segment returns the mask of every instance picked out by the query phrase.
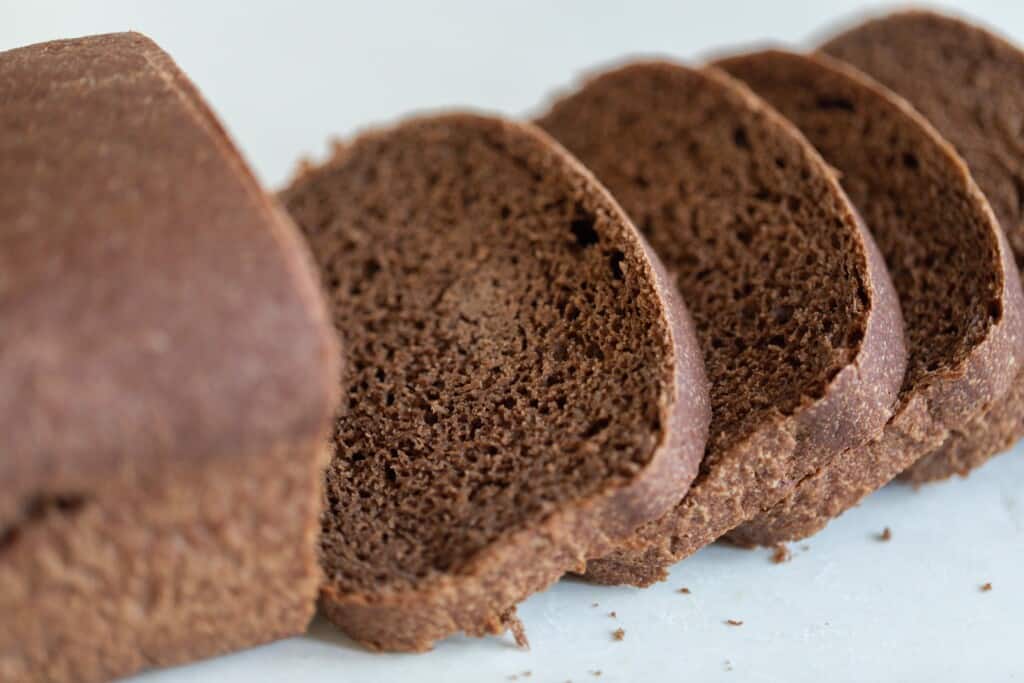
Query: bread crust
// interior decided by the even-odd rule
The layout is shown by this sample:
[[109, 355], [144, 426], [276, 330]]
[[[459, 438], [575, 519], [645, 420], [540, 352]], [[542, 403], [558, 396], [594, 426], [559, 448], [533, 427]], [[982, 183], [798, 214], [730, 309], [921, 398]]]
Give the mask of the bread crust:
[[[1019, 189], [1023, 173], [1014, 134], [1006, 127], [1005, 112], [1020, 109], [1014, 98], [1024, 84], [1024, 55], [1019, 48], [991, 32], [956, 18], [922, 10], [910, 10], [872, 19], [840, 33], [823, 44], [818, 50], [858, 67], [910, 101], [963, 156], [981, 190], [988, 199], [1019, 265], [1024, 261], [1024, 218], [1020, 215]], [[1019, 362], [1015, 368], [1001, 370], [1015, 372], [1012, 388], [990, 403], [992, 408], [953, 430], [938, 448], [924, 456], [902, 474], [900, 479], [915, 485], [968, 473], [1024, 436], [1024, 375]], [[1016, 325], [1011, 322], [1009, 334], [1018, 334]], [[889, 59], [898, 59], [895, 69]]]
[[[568, 571], [582, 568], [588, 558], [607, 552], [617, 540], [674, 504], [696, 475], [707, 434], [710, 412], [704, 366], [691, 319], [660, 262], [608, 193], [587, 170], [544, 133], [531, 126], [477, 115], [456, 113], [410, 120], [393, 129], [372, 132], [365, 135], [386, 137], [393, 130], [428, 124], [447, 126], [454, 136], [461, 130], [484, 130], [514, 145], [542, 151], [549, 165], [544, 171], [564, 174], [591, 196], [598, 207], [627, 229], [623, 233], [644, 258], [646, 269], [642, 276], [660, 300], [674, 358], [673, 369], [660, 404], [661, 437], [646, 465], [624, 486], [606, 486], [598, 494], [568, 502], [533, 526], [511, 530], [452, 572], [427, 579], [405, 589], [384, 588], [372, 594], [346, 591], [327, 580], [321, 590], [321, 605], [325, 615], [348, 635], [371, 649], [393, 651], [422, 651], [430, 649], [435, 641], [460, 631], [476, 636], [501, 633], [515, 623], [515, 604], [552, 583]], [[282, 195], [286, 200], [300, 191], [303, 182], [320, 171], [315, 167], [307, 168]], [[339, 155], [324, 166], [341, 163], [356, 142], [340, 148]]]
[[[865, 496], [892, 480], [990, 405], [1007, 392], [1022, 360], [1022, 297], [1008, 245], [985, 198], [977, 188], [961, 158], [917, 112], [883, 88], [855, 70], [825, 56], [804, 56], [774, 50], [727, 58], [716, 63], [729, 72], [752, 78], [754, 91], [759, 91], [758, 73], [768, 73], [773, 80], [788, 72], [799, 78], [802, 96], [817, 85], [820, 97], [848, 100], [857, 113], [842, 112], [851, 129], [861, 123], [855, 116], [900, 117], [903, 127], [914, 135], [921, 165], [944, 165], [942, 195], [929, 205], [936, 216], [910, 215], [906, 220], [941, 227], [946, 215], [939, 215], [952, 201], [969, 206], [978, 230], [992, 247], [971, 256], [981, 261], [977, 269], [995, 272], [996, 295], [990, 304], [1000, 308], [996, 317], [988, 322], [984, 335], [959, 361], [951, 356], [941, 370], [923, 376], [903, 388], [897, 410], [879, 437], [833, 460], [801, 481], [795, 490], [769, 510], [732, 531], [727, 538], [741, 545], [770, 545], [801, 539], [823, 528], [829, 520], [858, 503]], [[838, 167], [845, 181], [860, 182], [844, 160], [827, 156], [826, 160]], [[916, 192], [928, 193], [927, 181]], [[787, 104], [779, 104], [780, 111], [788, 111]]]
[[[164, 52], [144, 35], [124, 33], [45, 43], [0, 53], [0, 80], [5, 83], [0, 118], [0, 318], [19, 332], [0, 336], [0, 482], [0, 571], [0, 608], [8, 616], [0, 630], [0, 679], [15, 681], [97, 681], [132, 673], [142, 667], [178, 663], [302, 632], [312, 614], [319, 580], [315, 539], [326, 433], [337, 401], [340, 354], [307, 252], [294, 227], [263, 191], [193, 86]], [[247, 513], [238, 521], [212, 511], [218, 499], [236, 501]], [[184, 503], [194, 491], [195, 507]]]
[[[685, 74], [736, 107], [758, 111], [780, 135], [790, 136], [810, 165], [818, 173], [842, 208], [841, 219], [855, 237], [861, 251], [864, 287], [870, 303], [863, 337], [852, 360], [829, 382], [820, 398], [808, 399], [791, 414], [773, 416], [725, 452], [716, 454], [715, 465], [699, 483], [674, 509], [656, 521], [643, 526], [612, 553], [587, 563], [585, 578], [598, 583], [646, 585], [665, 578], [667, 566], [691, 554], [782, 497], [799, 478], [843, 450], [856, 446], [876, 435], [890, 415], [905, 368], [906, 357], [899, 306], [892, 284], [876, 247], [824, 163], [791, 124], [767, 108], [750, 91], [717, 69], [707, 68], [697, 72], [664, 62], [633, 64], [595, 77], [582, 88], [598, 87], [609, 79], [626, 79], [648, 70]], [[539, 120], [546, 128], [566, 99]]]

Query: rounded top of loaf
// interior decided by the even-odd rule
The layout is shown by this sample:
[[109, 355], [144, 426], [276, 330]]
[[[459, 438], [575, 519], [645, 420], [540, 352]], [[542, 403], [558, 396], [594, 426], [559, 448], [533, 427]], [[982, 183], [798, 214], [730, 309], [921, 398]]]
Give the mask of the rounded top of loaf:
[[0, 479], [13, 491], [73, 491], [121, 473], [142, 474], [168, 463], [265, 452], [313, 442], [324, 434], [337, 391], [340, 358], [305, 247], [294, 227], [264, 192], [192, 84], [160, 48], [140, 33], [122, 33], [51, 42], [0, 53], [0, 80], [5, 86], [0, 112], [0, 385]]

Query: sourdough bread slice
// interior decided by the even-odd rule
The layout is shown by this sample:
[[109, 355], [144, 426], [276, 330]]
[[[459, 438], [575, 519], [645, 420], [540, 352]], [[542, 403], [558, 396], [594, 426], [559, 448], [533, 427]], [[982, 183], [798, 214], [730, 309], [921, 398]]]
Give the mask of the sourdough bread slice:
[[127, 676], [141, 669], [183, 663], [302, 633], [314, 614], [320, 582], [317, 541], [327, 440], [337, 402], [341, 357], [308, 251], [294, 226], [263, 191], [191, 82], [161, 48], [139, 33], [124, 33], [55, 41], [0, 53], [0, 388], [0, 682], [92, 683]]
[[282, 193], [285, 204], [310, 241], [330, 291], [335, 324], [352, 356], [346, 413], [336, 423], [337, 452], [328, 469], [321, 550], [326, 579], [321, 602], [329, 619], [372, 649], [421, 650], [459, 629], [476, 636], [515, 627], [514, 604], [544, 587], [675, 504], [697, 473], [710, 419], [707, 384], [693, 326], [670, 282], [620, 208], [586, 170], [534, 127], [472, 115], [454, 114], [412, 121], [355, 139], [323, 166], [307, 171]]
[[1015, 265], [991, 209], [955, 150], [907, 103], [851, 67], [824, 56], [808, 56], [778, 51], [764, 51], [724, 59], [714, 64], [744, 82], [803, 132], [829, 165], [837, 170], [843, 187], [871, 231], [887, 263], [904, 314], [909, 360], [896, 410], [880, 437], [825, 464], [770, 510], [733, 531], [730, 540], [768, 545], [808, 536], [931, 451], [1008, 390], [1022, 355], [1022, 299]]
[[[1024, 262], [1024, 148], [1020, 136], [1020, 118], [1024, 102], [1024, 54], [1018, 48], [987, 31], [954, 18], [923, 11], [910, 11], [872, 20], [840, 34], [822, 46], [821, 50], [862, 70], [908, 100], [961, 153], [982, 191], [987, 197], [1014, 252], [1018, 269]], [[917, 484], [967, 473], [1024, 436], [1024, 370], [1018, 363], [1013, 387], [991, 409], [954, 433], [940, 449], [922, 459], [906, 472], [903, 478]]]
[[879, 254], [827, 166], [797, 131], [738, 82], [715, 69], [692, 70], [665, 62], [632, 64], [593, 78], [575, 93], [559, 101], [538, 122], [594, 171], [638, 224], [672, 274], [696, 321], [711, 384], [712, 428], [698, 479], [680, 503], [662, 518], [644, 526], [614, 553], [587, 564], [587, 577], [598, 582], [646, 585], [662, 577], [666, 566], [692, 553], [783, 498], [796, 482], [836, 456], [876, 435], [888, 418], [905, 370], [906, 354], [897, 299]]

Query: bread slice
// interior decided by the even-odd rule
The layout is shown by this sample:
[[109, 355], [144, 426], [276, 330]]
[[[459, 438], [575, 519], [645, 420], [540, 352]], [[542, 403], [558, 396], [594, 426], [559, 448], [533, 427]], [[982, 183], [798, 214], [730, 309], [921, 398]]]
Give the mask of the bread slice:
[[[1024, 54], [1018, 48], [987, 31], [954, 18], [923, 11], [909, 11], [875, 19], [840, 34], [823, 45], [820, 50], [856, 66], [911, 102], [963, 156], [981, 190], [985, 193], [1015, 254], [1018, 268], [1024, 264], [1024, 150], [1019, 133], [1019, 120], [1024, 94]], [[942, 479], [977, 467], [1024, 435], [1024, 369], [1018, 363], [1017, 376], [1009, 392], [986, 413], [954, 432], [941, 448], [917, 462], [902, 478], [917, 483]]]
[[599, 582], [646, 585], [664, 576], [664, 567], [687, 556], [783, 498], [798, 480], [878, 433], [888, 419], [904, 373], [906, 354], [898, 302], [882, 260], [828, 167], [798, 132], [742, 85], [715, 69], [693, 70], [663, 62], [632, 64], [593, 78], [578, 91], [556, 103], [538, 122], [595, 172], [635, 220], [675, 278], [696, 322], [711, 382], [712, 428], [700, 474], [689, 492], [670, 513], [642, 528], [615, 553], [587, 564], [587, 577]]
[[706, 378], [692, 323], [664, 273], [619, 207], [591, 175], [543, 133], [525, 125], [465, 113], [415, 119], [388, 130], [368, 134], [341, 148], [326, 165], [304, 172], [282, 196], [313, 248], [331, 293], [335, 324], [352, 355], [346, 414], [337, 423], [337, 451], [327, 474], [328, 508], [323, 520], [322, 561], [327, 577], [321, 600], [327, 616], [352, 637], [377, 650], [422, 650], [459, 629], [475, 636], [515, 627], [514, 605], [674, 505], [696, 475], [710, 420]]
[[328, 432], [336, 404], [340, 355], [308, 253], [296, 229], [263, 192], [193, 86], [164, 52], [143, 35], [124, 33], [45, 43], [0, 54], [0, 436], [0, 681], [90, 682], [111, 680], [148, 667], [181, 663], [301, 633], [314, 613], [320, 579], [316, 539]]
[[898, 294], [905, 321], [909, 360], [897, 408], [881, 436], [814, 472], [769, 511], [730, 533], [731, 540], [769, 545], [805, 537], [913, 464], [1007, 391], [1024, 355], [1024, 304], [1013, 258], [991, 210], [957, 153], [909, 104], [847, 65], [824, 56], [808, 56], [778, 51], [763, 51], [724, 59], [714, 64], [745, 83], [797, 126], [837, 172], [846, 191], [873, 235], [887, 263]]

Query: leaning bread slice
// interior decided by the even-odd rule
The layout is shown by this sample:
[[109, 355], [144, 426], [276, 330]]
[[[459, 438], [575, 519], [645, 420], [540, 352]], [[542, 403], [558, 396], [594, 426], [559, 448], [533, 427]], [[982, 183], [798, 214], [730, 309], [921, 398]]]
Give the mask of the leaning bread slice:
[[321, 551], [326, 578], [321, 601], [328, 617], [354, 638], [375, 649], [422, 650], [454, 631], [482, 634], [516, 626], [513, 609], [519, 602], [674, 505], [696, 475], [710, 420], [706, 378], [692, 323], [662, 270], [622, 211], [593, 177], [546, 135], [530, 126], [470, 114], [419, 119], [359, 138], [323, 166], [306, 172], [282, 194], [285, 204], [310, 241], [330, 291], [334, 321], [351, 355], [347, 411], [336, 425], [337, 452], [328, 471]]
[[587, 565], [587, 576], [597, 582], [646, 584], [663, 577], [665, 566], [685, 557], [777, 502], [800, 480], [835, 457], [875, 436], [890, 416], [907, 359], [897, 298], [880, 256], [828, 167], [796, 129], [739, 83], [715, 69], [693, 70], [667, 63], [638, 63], [600, 75], [554, 106], [539, 122], [594, 171], [638, 224], [674, 277], [696, 321], [711, 384], [712, 428], [699, 477], [679, 505], [660, 519], [644, 526], [617, 551]]
[[743, 82], [796, 125], [839, 174], [843, 186], [880, 247], [896, 287], [905, 321], [909, 361], [895, 413], [880, 437], [830, 462], [800, 482], [793, 492], [769, 511], [732, 531], [730, 540], [769, 545], [808, 536], [931, 451], [1007, 391], [1024, 355], [1020, 285], [1008, 246], [987, 203], [957, 153], [910, 105], [851, 67], [824, 56], [808, 56], [778, 51], [766, 51], [731, 57], [715, 64]]
[[[840, 34], [822, 46], [820, 50], [855, 66], [910, 101], [961, 154], [993, 209], [1015, 255], [1018, 268], [1024, 263], [1024, 144], [1020, 137], [1020, 113], [1024, 103], [1024, 52], [987, 31], [954, 18], [923, 11], [910, 11], [872, 20]], [[1024, 369], [1018, 363], [1013, 387], [988, 411], [953, 433], [943, 446], [914, 465], [902, 478], [919, 483], [965, 474], [1024, 436]]]

